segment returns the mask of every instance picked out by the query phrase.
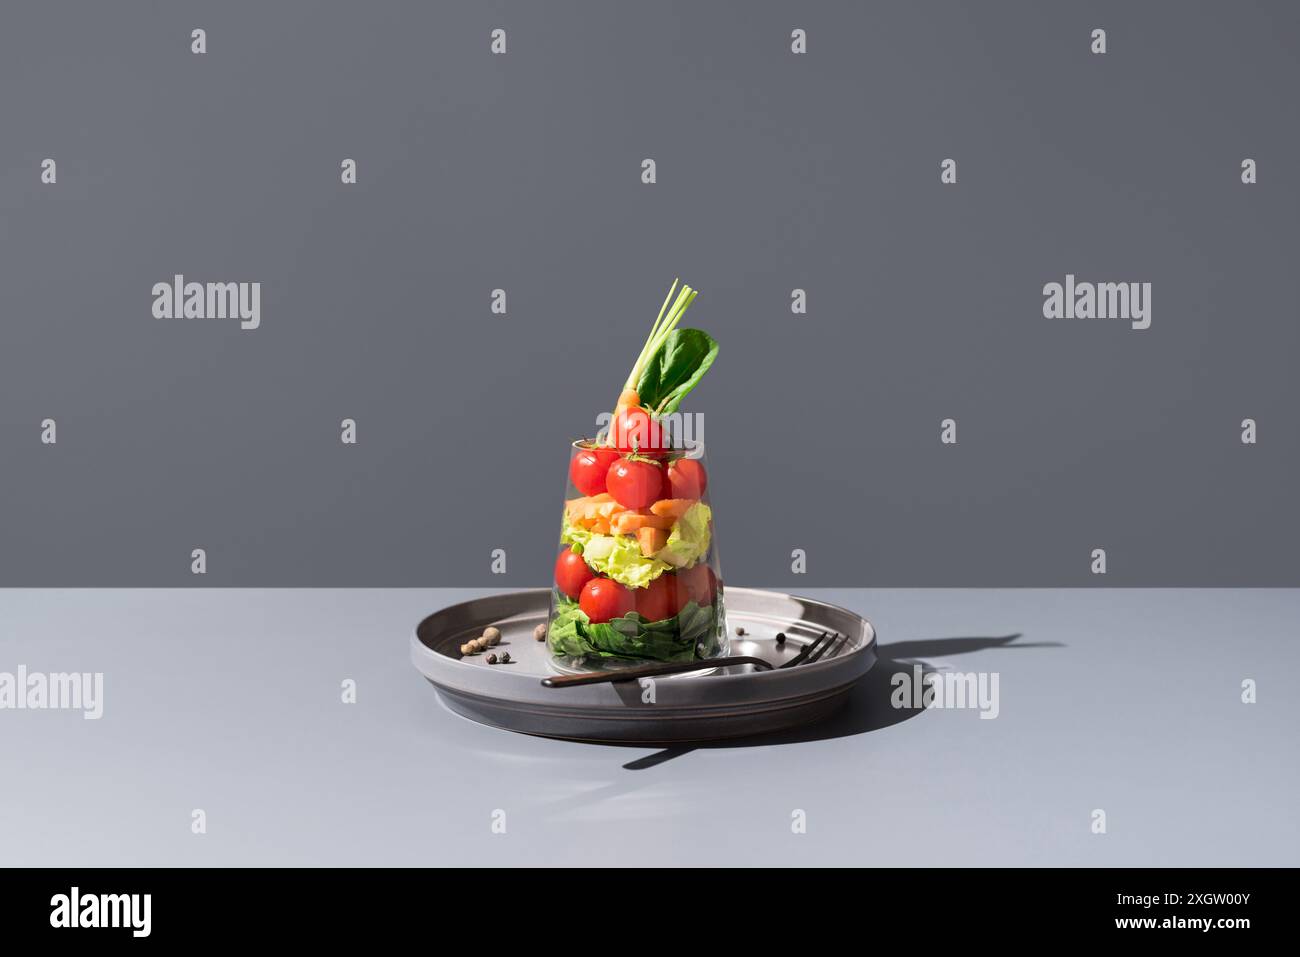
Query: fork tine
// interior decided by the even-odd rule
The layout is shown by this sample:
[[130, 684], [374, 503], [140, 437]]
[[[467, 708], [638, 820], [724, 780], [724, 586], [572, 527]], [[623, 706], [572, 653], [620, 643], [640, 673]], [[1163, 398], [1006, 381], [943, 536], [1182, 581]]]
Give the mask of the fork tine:
[[803, 647], [799, 653], [793, 658], [779, 666], [781, 668], [788, 668], [801, 664], [821, 645], [829, 638], [830, 632], [823, 632], [821, 636]]
[[820, 656], [833, 641], [836, 633], [831, 631], [827, 631], [816, 641], [808, 648], [808, 653], [803, 662], [814, 661]]
[[814, 653], [807, 658], [805, 663], [812, 663], [818, 661], [828, 652], [833, 648], [838, 647], [844, 637], [838, 633], [834, 633], [832, 640], [828, 642]]

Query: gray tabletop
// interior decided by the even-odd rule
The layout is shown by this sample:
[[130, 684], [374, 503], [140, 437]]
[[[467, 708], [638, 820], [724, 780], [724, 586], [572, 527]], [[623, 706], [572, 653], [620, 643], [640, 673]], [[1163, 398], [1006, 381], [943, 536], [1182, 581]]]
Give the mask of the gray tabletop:
[[[808, 595], [856, 609], [878, 626], [882, 657], [839, 718], [777, 738], [679, 750], [598, 746], [524, 737], [473, 724], [448, 712], [407, 660], [409, 632], [425, 614], [484, 590], [14, 590], [0, 591], [0, 672], [103, 672], [102, 718], [89, 721], [73, 710], [0, 709], [0, 865], [213, 865], [800, 864], [1297, 865], [1300, 845], [1292, 815], [1300, 797], [1297, 761], [1300, 593], [1295, 590], [806, 590]], [[912, 674], [913, 661], [933, 671], [997, 677], [997, 717], [983, 719], [980, 708], [894, 708], [894, 674]], [[1246, 680], [1255, 682], [1256, 703], [1242, 702]], [[356, 703], [345, 703], [347, 681], [355, 682]]]

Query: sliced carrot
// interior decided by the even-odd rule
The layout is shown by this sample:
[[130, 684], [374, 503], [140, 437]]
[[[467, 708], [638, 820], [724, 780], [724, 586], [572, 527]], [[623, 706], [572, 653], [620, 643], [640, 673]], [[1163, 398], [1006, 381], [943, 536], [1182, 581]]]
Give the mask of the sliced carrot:
[[565, 504], [566, 514], [572, 522], [584, 516], [593, 516], [596, 508], [603, 504], [614, 502], [612, 495], [607, 492], [593, 496], [583, 497], [567, 500]]
[[669, 534], [668, 530], [651, 527], [643, 527], [638, 530], [637, 536], [641, 552], [645, 557], [651, 557], [666, 546]]
[[611, 502], [590, 502], [583, 507], [580, 513], [582, 517], [588, 520], [604, 519], [608, 519], [611, 514], [621, 509], [617, 502], [609, 501]]
[[667, 530], [671, 528], [674, 521], [671, 517], [655, 515], [644, 510], [638, 511], [624, 511], [613, 518], [611, 525], [617, 534], [631, 534], [645, 528], [651, 528]]
[[679, 518], [698, 501], [694, 499], [663, 499], [651, 505], [650, 510], [654, 515], [669, 517], [675, 520]]

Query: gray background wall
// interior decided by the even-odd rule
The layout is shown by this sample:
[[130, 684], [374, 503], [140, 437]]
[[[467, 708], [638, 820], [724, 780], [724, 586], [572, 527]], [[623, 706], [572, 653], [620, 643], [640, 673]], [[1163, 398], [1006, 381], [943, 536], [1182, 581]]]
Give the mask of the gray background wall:
[[[750, 585], [1291, 585], [1298, 579], [1296, 318], [1298, 9], [1294, 4], [786, 3], [9, 3], [0, 28], [0, 585], [516, 585], [548, 579], [569, 439], [609, 405], [674, 274], [703, 289], [690, 318], [722, 341], [721, 357], [689, 407], [704, 414], [726, 577]], [[190, 279], [262, 282], [262, 328], [152, 319], [150, 287], [180, 271]], [[1070, 271], [1083, 279], [1153, 283], [1153, 326], [1043, 320], [1041, 287]], [[190, 575], [190, 549], [208, 549], [207, 578]], [[791, 288], [808, 289], [809, 315], [789, 314]], [[1107, 548], [1109, 575], [1089, 574], [1091, 548]], [[509, 574], [489, 574], [491, 548], [507, 548]], [[508, 317], [489, 314], [492, 288], [508, 290]], [[490, 55], [489, 30], [507, 28], [509, 53]], [[359, 444], [339, 443], [341, 418], [358, 420]], [[1242, 157], [1259, 161], [1259, 184], [1240, 184]], [[359, 161], [358, 185], [338, 182], [343, 157]], [[940, 185], [939, 163], [958, 159], [959, 184]], [[939, 444], [943, 417], [958, 420], [958, 445]], [[1242, 418], [1259, 421], [1259, 444], [1240, 444]], [[58, 420], [58, 445], [39, 443], [42, 418]], [[789, 53], [792, 28], [808, 30], [809, 53]], [[1089, 53], [1092, 28], [1108, 30], [1109, 53]], [[658, 184], [639, 183], [642, 158], [657, 159]], [[42, 158], [58, 160], [58, 184], [40, 183]], [[794, 547], [808, 550], [807, 576], [790, 574]], [[192, 28], [207, 30], [208, 53], [190, 53]]]

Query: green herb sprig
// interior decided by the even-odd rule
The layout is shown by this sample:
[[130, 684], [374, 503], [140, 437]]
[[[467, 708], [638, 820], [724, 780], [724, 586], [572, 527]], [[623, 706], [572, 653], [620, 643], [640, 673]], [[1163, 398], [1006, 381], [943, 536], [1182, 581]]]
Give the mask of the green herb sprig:
[[637, 403], [656, 418], [676, 411], [685, 395], [695, 387], [716, 358], [719, 345], [703, 330], [678, 327], [682, 318], [699, 292], [684, 283], [679, 290], [675, 279], [646, 341], [624, 385], [619, 405], [624, 405], [629, 392], [635, 392]]

